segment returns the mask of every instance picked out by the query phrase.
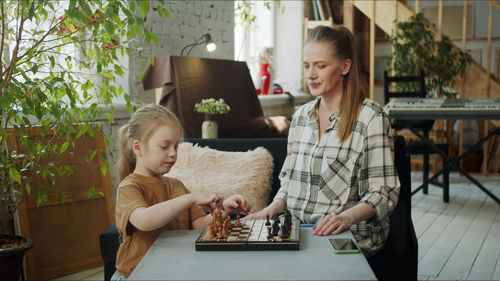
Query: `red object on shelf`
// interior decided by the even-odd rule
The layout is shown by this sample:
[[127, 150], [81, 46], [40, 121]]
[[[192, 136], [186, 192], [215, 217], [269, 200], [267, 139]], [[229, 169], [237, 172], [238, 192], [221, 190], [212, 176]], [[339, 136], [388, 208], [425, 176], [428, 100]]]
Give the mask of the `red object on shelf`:
[[261, 64], [260, 67], [259, 75], [261, 78], [261, 88], [260, 86], [261, 91], [260, 94], [265, 95], [267, 95], [269, 91], [270, 81], [270, 74], [268, 70], [268, 68], [269, 64]]

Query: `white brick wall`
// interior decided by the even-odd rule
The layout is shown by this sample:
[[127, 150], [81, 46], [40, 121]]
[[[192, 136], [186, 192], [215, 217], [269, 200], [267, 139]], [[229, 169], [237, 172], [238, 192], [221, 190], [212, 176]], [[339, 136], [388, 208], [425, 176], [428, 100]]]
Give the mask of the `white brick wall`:
[[[208, 53], [203, 45], [197, 46], [192, 50], [190, 56], [226, 59], [234, 59], [234, 2], [225, 0], [213, 1], [190, 0], [186, 1], [177, 0], [166, 3], [171, 11], [171, 19], [160, 18], [151, 12], [147, 15], [146, 26], [156, 34], [159, 40], [159, 46], [153, 43], [143, 49], [142, 58], [147, 65], [151, 56], [170, 55], [179, 55], [183, 47], [196, 41], [205, 33], [210, 33], [217, 46], [216, 52]], [[117, 140], [119, 128], [128, 122], [128, 116], [123, 106], [116, 106], [117, 116], [115, 124], [111, 125], [108, 121], [103, 121], [105, 134], [110, 137], [110, 146], [107, 148], [113, 186], [115, 190], [118, 185], [117, 168], [118, 153]], [[154, 103], [154, 91], [144, 91], [138, 74], [146, 67], [141, 65], [138, 54], [131, 54], [128, 59], [129, 73], [117, 83], [128, 83], [129, 92], [133, 100], [145, 103]], [[154, 0], [151, 7], [156, 7]]]
[[[142, 54], [142, 58], [147, 65], [150, 58], [154, 56], [167, 55], [180, 55], [182, 48], [187, 45], [193, 43], [206, 33], [210, 33], [218, 48], [213, 53], [208, 53], [203, 45], [194, 47], [189, 56], [212, 58], [233, 59], [234, 55], [234, 2], [225, 0], [211, 1], [187, 0], [189, 1], [171, 1], [167, 4], [171, 11], [171, 19], [160, 18], [154, 13], [150, 12], [147, 17], [146, 26], [157, 35], [160, 43], [159, 45], [153, 44], [145, 48]], [[142, 90], [142, 85], [137, 74], [144, 69], [140, 62], [139, 57], [134, 55], [129, 58], [129, 81], [130, 93], [132, 98], [146, 103], [154, 103], [154, 92], [150, 91], [146, 92]], [[152, 7], [156, 7], [155, 2]]]

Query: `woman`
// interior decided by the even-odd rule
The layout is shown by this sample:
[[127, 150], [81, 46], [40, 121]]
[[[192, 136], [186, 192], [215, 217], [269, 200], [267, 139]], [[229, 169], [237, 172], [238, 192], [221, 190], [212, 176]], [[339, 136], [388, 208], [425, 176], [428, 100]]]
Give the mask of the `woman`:
[[378, 252], [383, 246], [389, 230], [389, 214], [396, 205], [399, 192], [399, 184], [393, 159], [393, 140], [389, 121], [381, 107], [372, 100], [366, 99], [360, 85], [360, 67], [353, 36], [347, 28], [341, 26], [333, 28], [320, 26], [311, 31], [303, 51], [304, 74], [311, 93], [316, 99], [300, 107], [292, 120], [288, 140], [288, 152], [281, 174], [281, 187], [271, 204], [259, 212], [249, 215], [246, 219], [261, 219], [281, 212], [288, 208], [294, 216], [304, 223], [314, 224], [313, 233], [317, 235], [325, 235], [336, 234], [350, 229], [364, 254], [369, 257]]

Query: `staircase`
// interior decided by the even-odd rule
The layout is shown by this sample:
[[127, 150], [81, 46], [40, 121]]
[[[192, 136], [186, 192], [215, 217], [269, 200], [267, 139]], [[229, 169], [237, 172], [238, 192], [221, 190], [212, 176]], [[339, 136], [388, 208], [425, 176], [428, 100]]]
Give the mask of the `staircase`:
[[[378, 1], [354, 0], [353, 2], [354, 6], [360, 10], [363, 14], [371, 20], [372, 16], [373, 1], [375, 4], [375, 24], [385, 32], [390, 35], [395, 27], [395, 20], [400, 21], [404, 21], [411, 17], [415, 13], [413, 9], [405, 3], [399, 1]], [[480, 64], [473, 60], [472, 63], [467, 67], [465, 77], [465, 97], [470, 98], [483, 98], [488, 97], [487, 88], [488, 72]], [[489, 96], [491, 98], [500, 98], [500, 82], [491, 75], [490, 86], [491, 88]], [[459, 83], [460, 78], [458, 76], [455, 90], [463, 96], [464, 96], [459, 88], [460, 82]], [[492, 121], [490, 122], [496, 126], [500, 126], [500, 120]]]

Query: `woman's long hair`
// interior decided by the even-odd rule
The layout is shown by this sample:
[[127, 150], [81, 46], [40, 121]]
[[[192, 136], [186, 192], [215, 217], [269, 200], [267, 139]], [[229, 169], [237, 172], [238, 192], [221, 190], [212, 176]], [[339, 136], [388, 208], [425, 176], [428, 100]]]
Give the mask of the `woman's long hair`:
[[176, 116], [166, 108], [162, 106], [150, 104], [139, 108], [131, 117], [128, 123], [120, 128], [119, 135], [119, 159], [118, 163], [119, 167], [118, 175], [120, 181], [133, 172], [136, 164], [136, 157], [132, 145], [134, 140], [138, 140], [142, 142], [147, 142], [149, 138], [160, 123], [169, 122], [179, 128], [182, 139], [183, 132], [182, 125]]
[[346, 27], [342, 26], [331, 27], [325, 26], [318, 26], [311, 30], [306, 43], [313, 42], [324, 42], [332, 44], [332, 55], [342, 61], [350, 58], [351, 62], [350, 70], [343, 78], [343, 96], [342, 96], [339, 111], [340, 116], [339, 129], [337, 134], [341, 142], [344, 142], [354, 130], [359, 112], [365, 98], [365, 94], [361, 86], [360, 71], [360, 63], [353, 35]]

